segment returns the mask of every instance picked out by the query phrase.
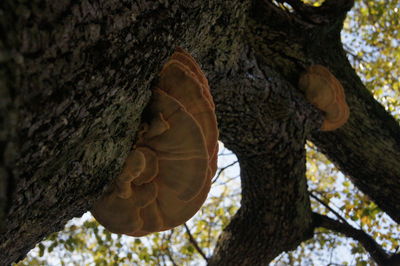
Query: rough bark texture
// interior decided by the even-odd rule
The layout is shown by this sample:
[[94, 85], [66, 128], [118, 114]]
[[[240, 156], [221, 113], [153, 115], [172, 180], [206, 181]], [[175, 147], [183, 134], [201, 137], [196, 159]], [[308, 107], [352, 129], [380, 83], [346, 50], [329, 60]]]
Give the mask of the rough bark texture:
[[[320, 126], [320, 113], [311, 108], [298, 91], [267, 67], [260, 68], [251, 48], [243, 48], [236, 73], [219, 81], [212, 79], [215, 86], [215, 98], [218, 103], [218, 116], [220, 123], [222, 141], [237, 155], [241, 166], [242, 200], [240, 209], [222, 235], [210, 265], [256, 265], [261, 262], [269, 262], [283, 250], [290, 250], [312, 235], [311, 214], [305, 177], [305, 136], [312, 130]], [[270, 83], [264, 81], [269, 79]]]
[[[309, 8], [291, 0], [294, 10], [288, 12], [265, 0], [202, 1], [111, 1], [107, 0], [59, 1], [44, 0], [26, 1], [2, 0], [0, 4], [0, 126], [0, 265], [6, 265], [21, 258], [43, 237], [62, 228], [66, 221], [85, 212], [118, 173], [127, 153], [131, 149], [143, 109], [149, 100], [150, 90], [163, 63], [177, 45], [183, 47], [196, 57], [206, 70], [215, 100], [222, 141], [238, 155], [242, 171], [243, 198], [240, 209], [222, 235], [210, 264], [219, 265], [246, 264], [250, 265], [265, 264], [283, 251], [292, 249], [312, 235], [312, 215], [306, 189], [304, 143], [313, 131], [312, 140], [353, 180], [355, 184], [395, 220], [400, 222], [400, 163], [396, 160], [400, 154], [400, 127], [368, 93], [346, 59], [340, 41], [340, 31], [346, 12], [352, 5], [352, 1], [328, 1], [320, 8]], [[298, 77], [306, 66], [316, 63], [326, 65], [344, 85], [351, 112], [350, 122], [333, 133], [321, 133], [316, 130], [321, 125], [322, 115], [305, 101], [301, 93], [296, 89]]]

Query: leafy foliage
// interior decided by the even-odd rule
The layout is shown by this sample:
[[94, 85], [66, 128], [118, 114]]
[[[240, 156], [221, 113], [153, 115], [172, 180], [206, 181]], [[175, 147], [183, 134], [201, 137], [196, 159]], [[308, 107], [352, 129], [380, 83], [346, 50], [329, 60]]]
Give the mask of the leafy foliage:
[[349, 13], [344, 28], [342, 38], [350, 60], [354, 67], [366, 86], [374, 95], [377, 100], [381, 102], [392, 115], [399, 119], [400, 115], [399, 107], [400, 87], [400, 83], [398, 79], [400, 75], [400, 68], [398, 64], [400, 60], [400, 23], [399, 19], [400, 13], [400, 2], [393, 0], [388, 1], [384, 0], [371, 1], [367, 0], [356, 1], [354, 8]]

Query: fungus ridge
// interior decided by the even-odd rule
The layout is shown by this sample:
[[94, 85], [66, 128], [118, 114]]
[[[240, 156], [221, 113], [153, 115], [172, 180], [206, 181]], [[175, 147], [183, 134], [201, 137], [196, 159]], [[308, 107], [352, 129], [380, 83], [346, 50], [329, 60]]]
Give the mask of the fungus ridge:
[[345, 99], [344, 89], [340, 82], [335, 77], [326, 67], [319, 65], [314, 65], [309, 67], [299, 80], [299, 88], [305, 91], [307, 100], [321, 110], [325, 112], [325, 118], [321, 127], [321, 131], [331, 131], [336, 129], [345, 124], [349, 117], [350, 111]]
[[[188, 67], [178, 60], [172, 59], [165, 64], [160, 74], [160, 88], [181, 103], [192, 116], [194, 117], [201, 127], [207, 142], [207, 149], [209, 154], [212, 154], [217, 143], [218, 135], [218, 131], [214, 129], [217, 123], [214, 109], [213, 108], [214, 104], [209, 104], [208, 99], [206, 102], [202, 99], [207, 98], [206, 93], [202, 93], [205, 89], [201, 82], [197, 79], [195, 74]], [[209, 89], [206, 89], [210, 98]]]
[[[205, 184], [207, 176], [209, 158], [206, 149], [204, 137], [197, 122], [181, 107], [177, 101], [163, 93], [154, 91], [154, 102], [167, 102], [169, 107], [175, 104], [174, 108], [168, 108], [168, 116], [163, 121], [172, 126], [159, 135], [151, 132], [152, 128], [158, 131], [158, 126], [147, 126], [142, 133], [142, 140], [137, 143], [136, 149], [131, 152], [120, 176], [116, 181], [117, 189], [109, 195], [104, 197], [100, 204], [95, 205], [95, 210], [109, 205], [111, 210], [117, 205], [124, 206], [127, 210], [110, 218], [98, 215], [98, 211], [93, 213], [97, 220], [112, 232], [122, 232], [106, 225], [113, 223], [104, 220], [111, 219], [120, 226], [128, 219], [133, 217], [129, 215], [124, 215], [134, 209], [135, 214], [139, 213], [140, 218], [144, 221], [142, 229], [148, 232], [152, 231], [153, 226], [162, 224], [162, 217], [154, 204], [157, 194], [157, 184], [152, 180], [158, 180], [173, 191], [179, 200], [189, 201], [197, 195]], [[132, 167], [136, 168], [137, 163], [141, 164], [144, 157], [146, 167], [139, 167], [143, 170], [139, 173], [132, 171]], [[183, 125], [182, 131], [190, 130], [183, 134], [174, 133], [173, 129], [179, 128], [178, 125]], [[127, 200], [130, 204], [121, 205], [119, 198]], [[186, 139], [191, 140], [184, 145], [179, 145]], [[159, 154], [165, 155], [163, 160], [159, 159]], [[132, 232], [124, 229], [123, 233]], [[136, 162], [130, 158], [138, 158]], [[170, 153], [166, 152], [170, 147]], [[163, 115], [162, 109], [159, 114]], [[147, 136], [152, 136], [148, 140]]]
[[152, 117], [149, 122], [142, 124], [134, 150], [128, 155], [121, 174], [115, 181], [114, 188], [95, 203], [92, 212], [96, 219], [110, 231], [116, 233], [121, 233], [133, 236], [141, 236], [154, 232], [170, 229], [190, 219], [199, 209], [207, 197], [211, 184], [211, 179], [217, 169], [218, 132], [213, 100], [209, 88], [207, 79], [194, 59], [179, 47], [160, 72], [160, 81], [157, 88], [153, 90], [153, 94], [149, 110]]
[[203, 93], [213, 110], [215, 109], [215, 106], [211, 95], [209, 86], [208, 81], [204, 74], [201, 70], [199, 66], [191, 55], [184, 52], [181, 48], [177, 48], [175, 52], [171, 57], [171, 59], [174, 59], [180, 62], [184, 65], [188, 67], [192, 73], [196, 76], [197, 80], [201, 83]]

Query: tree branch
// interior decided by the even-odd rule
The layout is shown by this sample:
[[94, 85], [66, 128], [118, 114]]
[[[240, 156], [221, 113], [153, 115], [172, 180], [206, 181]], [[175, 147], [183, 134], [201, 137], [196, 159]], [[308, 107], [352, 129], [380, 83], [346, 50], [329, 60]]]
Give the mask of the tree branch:
[[328, 209], [330, 211], [339, 219], [344, 223], [348, 224], [348, 223], [345, 218], [344, 218], [338, 213], [327, 204], [321, 200], [311, 192], [309, 193], [312, 198], [313, 198]]
[[[400, 164], [397, 159], [400, 155], [400, 128], [398, 122], [389, 114], [385, 111], [384, 107], [374, 100], [372, 95], [368, 92], [350, 65], [346, 62], [336, 69], [335, 74], [340, 79], [346, 90], [346, 99], [351, 110], [349, 121], [341, 128], [330, 133], [317, 132], [313, 133], [310, 139], [314, 142], [321, 152], [325, 154], [344, 174], [348, 175], [351, 180], [363, 193], [367, 195], [396, 222], [400, 223], [400, 197], [398, 192], [400, 188]], [[333, 61], [339, 59], [330, 58], [332, 65], [336, 65]]]
[[186, 223], [184, 223], [184, 226], [186, 230], [187, 235], [188, 233], [190, 243], [194, 246], [194, 247], [204, 259], [207, 263], [208, 262], [208, 258], [199, 246], [196, 240], [192, 235], [191, 232]]
[[232, 166], [236, 164], [237, 163], [239, 162], [237, 160], [219, 169], [217, 174], [213, 181], [212, 182], [213, 185], [218, 179], [222, 173], [223, 171]]
[[316, 213], [313, 213], [313, 219], [315, 228], [321, 227], [337, 232], [344, 234], [344, 235], [352, 238], [362, 244], [365, 249], [376, 262], [380, 265], [397, 265], [400, 261], [400, 254], [388, 255], [382, 248], [373, 238], [363, 231], [355, 228], [351, 226], [347, 223], [343, 223], [333, 219], [327, 216]]
[[[171, 262], [173, 266], [177, 266], [178, 265], [175, 261], [173, 257], [169, 248], [168, 243], [166, 247], [166, 252], [167, 256]], [[174, 229], [172, 229], [170, 234], [169, 235], [167, 239], [170, 244], [170, 239], [171, 239], [174, 232]], [[165, 234], [164, 237], [165, 239]]]
[[[307, 238], [312, 224], [305, 178], [304, 140], [311, 130], [316, 128], [323, 117], [306, 102], [294, 85], [303, 66], [317, 62], [326, 64], [343, 82], [352, 112], [350, 122], [338, 132], [316, 134], [317, 144], [344, 166], [359, 186], [393, 217], [399, 217], [399, 147], [399, 127], [367, 92], [341, 55], [339, 34], [333, 36], [329, 30], [310, 31], [294, 24], [291, 15], [277, 8], [256, 14], [263, 19], [251, 27], [248, 9], [249, 1], [195, 1], [185, 2], [145, 1], [141, 4], [92, 0], [67, 4], [51, 0], [28, 3], [9, 0], [0, 2], [0, 9], [7, 3], [14, 3], [4, 13], [0, 24], [6, 28], [8, 45], [15, 50], [15, 65], [7, 64], [7, 75], [0, 76], [0, 81], [8, 83], [17, 101], [11, 104], [20, 120], [15, 128], [17, 134], [6, 143], [18, 161], [13, 170], [17, 190], [5, 222], [6, 232], [0, 234], [0, 265], [7, 265], [21, 258], [44, 236], [61, 229], [68, 219], [81, 214], [88, 209], [107, 183], [120, 171], [125, 155], [130, 149], [142, 111], [150, 96], [151, 81], [155, 78], [161, 63], [176, 45], [184, 46], [201, 59], [206, 68], [213, 91], [222, 140], [242, 156], [240, 163], [243, 168], [243, 207], [223, 236], [219, 260], [236, 263], [238, 259], [252, 263], [270, 260], [284, 250], [292, 249]], [[286, 112], [283, 117], [269, 116], [270, 111]], [[246, 49], [250, 42], [256, 49], [255, 54]], [[19, 82], [15, 83], [8, 78], [14, 75]]]
[[354, 0], [326, 0], [321, 6], [317, 7], [305, 4], [301, 1], [297, 0], [282, 0], [278, 2], [284, 2], [288, 4], [304, 19], [314, 24], [320, 24], [336, 22], [338, 18], [342, 20], [354, 4]]
[[[275, 69], [279, 69], [282, 74], [296, 86], [299, 76], [304, 67], [317, 63], [328, 67], [341, 83], [345, 90], [346, 100], [350, 108], [350, 117], [347, 123], [339, 129], [331, 132], [314, 131], [308, 138], [318, 147], [319, 151], [325, 154], [344, 174], [348, 175], [351, 180], [363, 193], [367, 195], [396, 222], [400, 223], [400, 167], [399, 159], [400, 153], [400, 130], [399, 123], [377, 102], [366, 88], [350, 64], [343, 49], [343, 45], [340, 40], [341, 23], [330, 25], [314, 25], [311, 29], [309, 24], [300, 23], [295, 15], [288, 18], [288, 13], [278, 8], [269, 1], [264, 0], [253, 7], [251, 16], [254, 20], [250, 25], [252, 30], [258, 30], [262, 36], [264, 46], [255, 41], [254, 47], [259, 50], [257, 54], [261, 62]], [[276, 39], [268, 36], [281, 36], [284, 30], [287, 37], [291, 42], [276, 44]], [[290, 48], [293, 40], [302, 36], [303, 49]], [[326, 1], [325, 8], [335, 6], [335, 1]], [[288, 50], [277, 52], [270, 47], [284, 47]], [[291, 27], [284, 27], [285, 23], [290, 23]], [[275, 61], [275, 57], [287, 58]], [[293, 55], [299, 58], [298, 61]], [[347, 1], [349, 6], [351, 1]], [[247, 39], [252, 40], [251, 36]]]

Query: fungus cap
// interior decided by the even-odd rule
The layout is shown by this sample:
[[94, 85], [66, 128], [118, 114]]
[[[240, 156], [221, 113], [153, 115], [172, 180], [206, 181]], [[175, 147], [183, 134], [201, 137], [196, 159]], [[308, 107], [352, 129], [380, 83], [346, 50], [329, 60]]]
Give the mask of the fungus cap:
[[[217, 123], [214, 109], [214, 105], [209, 90], [208, 83], [202, 83], [202, 77], [204, 74], [196, 74], [192, 71], [190, 66], [186, 65], [180, 52], [173, 54], [171, 59], [164, 66], [160, 74], [160, 88], [167, 93], [179, 101], [194, 118], [199, 123], [206, 140], [208, 153], [212, 154], [217, 144], [218, 136], [218, 131], [216, 127]], [[193, 70], [199, 69], [198, 65], [192, 67]], [[191, 58], [186, 61], [192, 62]], [[177, 58], [176, 54], [177, 54], [181, 57]]]
[[341, 84], [326, 67], [319, 65], [314, 65], [309, 67], [299, 80], [299, 88], [305, 91], [307, 100], [321, 110], [325, 112], [325, 118], [321, 127], [321, 131], [331, 131], [337, 129], [347, 122], [350, 113], [345, 98], [344, 90]]
[[[208, 164], [209, 158], [202, 133], [199, 126], [192, 116], [173, 98], [158, 90], [155, 90], [152, 106], [157, 106], [156, 111], [159, 116], [154, 114], [155, 119], [150, 122], [150, 126], [144, 127], [146, 132], [142, 132], [143, 139], [137, 143], [137, 148], [131, 152], [126, 161], [121, 175], [116, 180], [116, 188], [96, 204], [93, 213], [97, 220], [112, 232], [121, 233], [133, 233], [139, 230], [150, 232], [159, 231], [164, 225], [163, 216], [157, 215], [163, 211], [157, 209], [157, 198], [160, 188], [173, 192], [173, 196], [180, 200], [184, 204], [197, 196], [205, 185], [208, 175]], [[166, 123], [165, 130], [159, 130], [160, 126], [152, 125], [156, 123]], [[132, 219], [132, 227], [128, 222]], [[119, 211], [110, 215], [115, 210]], [[140, 224], [137, 219], [142, 220]]]
[[159, 88], [154, 89], [149, 109], [151, 120], [142, 124], [134, 150], [128, 156], [120, 176], [116, 179], [113, 189], [94, 204], [93, 213], [96, 219], [110, 231], [135, 236], [140, 236], [153, 232], [170, 229], [190, 219], [198, 210], [205, 200], [209, 191], [212, 177], [216, 170], [218, 145], [217, 147], [218, 132], [212, 97], [210, 93], [207, 80], [194, 59], [181, 49], [178, 49], [164, 67], [160, 75]]
[[201, 70], [199, 65], [198, 65], [193, 57], [182, 49], [178, 47], [174, 53], [171, 57], [171, 58], [180, 62], [189, 68], [190, 70], [195, 76], [198, 82], [200, 82], [203, 90], [202, 90], [205, 97], [212, 108], [214, 111], [215, 107], [215, 106], [211, 95], [209, 86], [208, 81], [204, 74]]

